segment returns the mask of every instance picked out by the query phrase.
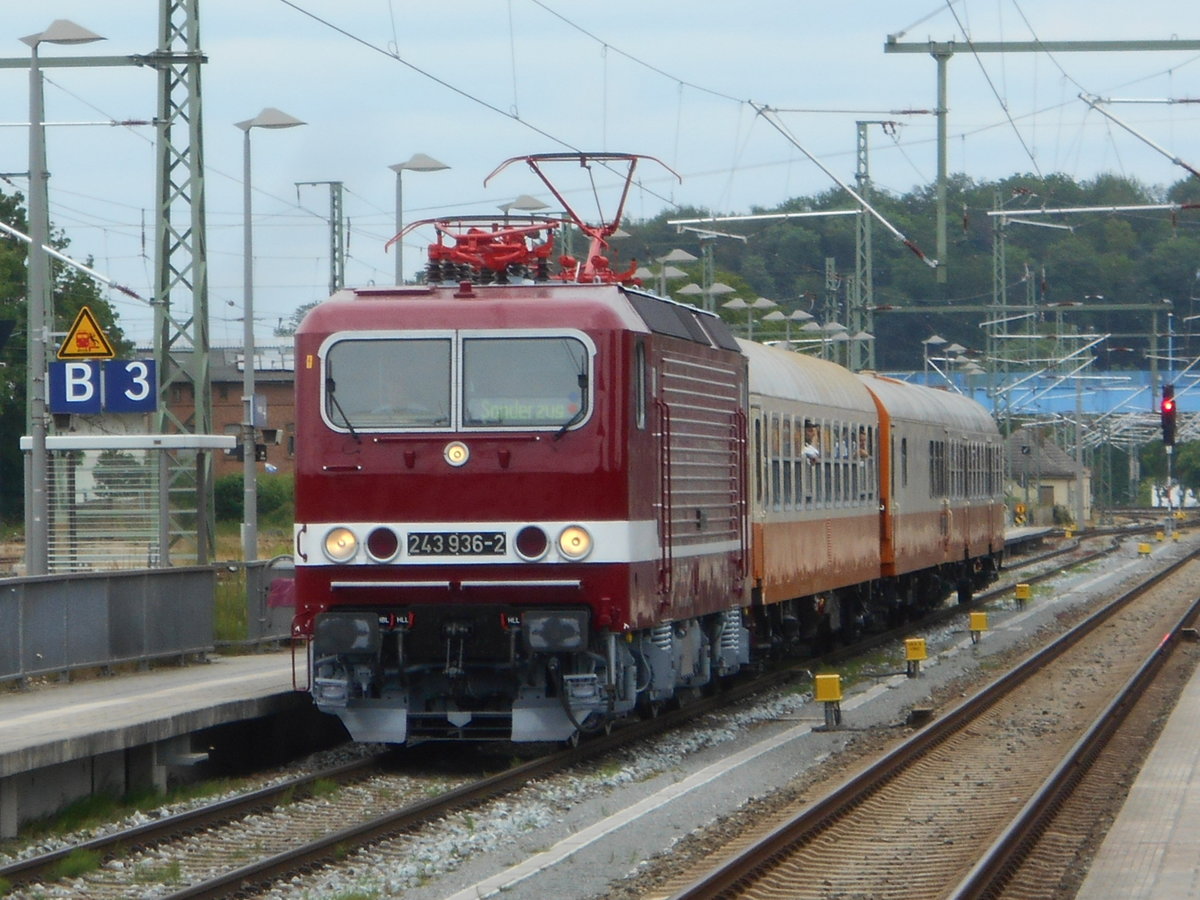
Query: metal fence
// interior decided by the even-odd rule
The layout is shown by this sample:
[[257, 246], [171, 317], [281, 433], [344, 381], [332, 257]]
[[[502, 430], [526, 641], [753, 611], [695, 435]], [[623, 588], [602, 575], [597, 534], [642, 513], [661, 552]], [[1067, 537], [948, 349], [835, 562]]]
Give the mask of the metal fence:
[[291, 556], [280, 556], [271, 560], [236, 564], [245, 567], [246, 623], [246, 639], [249, 644], [290, 640], [292, 620], [295, 612], [294, 562]]
[[202, 653], [212, 650], [215, 571], [208, 567], [175, 568], [37, 576], [0, 579], [0, 681], [22, 680], [33, 676]]

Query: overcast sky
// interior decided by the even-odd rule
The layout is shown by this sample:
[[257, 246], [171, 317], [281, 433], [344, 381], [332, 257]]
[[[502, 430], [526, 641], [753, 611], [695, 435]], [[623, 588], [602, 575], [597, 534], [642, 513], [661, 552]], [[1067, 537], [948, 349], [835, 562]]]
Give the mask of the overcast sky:
[[[241, 344], [243, 133], [233, 124], [274, 106], [308, 123], [301, 129], [253, 132], [256, 335], [265, 344], [278, 320], [328, 293], [329, 189], [295, 182], [342, 181], [349, 234], [347, 283], [392, 283], [395, 259], [382, 248], [394, 232], [395, 177], [388, 167], [421, 151], [446, 163], [450, 170], [404, 175], [405, 220], [491, 211], [522, 193], [550, 199], [524, 166], [510, 168], [484, 187], [484, 178], [508, 156], [565, 150], [637, 152], [657, 157], [683, 177], [646, 165], [627, 214], [643, 219], [680, 204], [736, 215], [837, 186], [754, 107], [778, 108], [773, 120], [842, 180], [854, 182], [856, 120], [894, 119], [903, 123], [894, 136], [871, 129], [871, 173], [877, 188], [900, 192], [932, 182], [936, 172], [933, 117], [895, 112], [936, 106], [935, 62], [926, 54], [885, 54], [888, 34], [904, 42], [957, 40], [961, 46], [949, 64], [950, 169], [983, 180], [1021, 172], [1062, 172], [1079, 179], [1114, 171], [1153, 185], [1170, 185], [1188, 173], [1077, 98], [1080, 93], [1122, 99], [1180, 100], [1200, 97], [1200, 51], [972, 54], [965, 38], [977, 41], [1200, 39], [1200, 8], [1171, 1], [864, 0], [825, 4], [800, 0], [567, 2], [563, 0], [473, 0], [439, 5], [403, 0], [201, 0], [202, 74], [208, 202], [211, 339], [214, 345]], [[51, 220], [71, 240], [71, 252], [147, 298], [152, 294], [155, 160], [152, 128], [70, 124], [153, 117], [157, 79], [149, 69], [45, 69]], [[159, 0], [48, 0], [28, 5], [6, 0], [0, 57], [28, 57], [22, 36], [43, 31], [56, 18], [68, 18], [106, 37], [105, 42], [79, 47], [42, 46], [41, 57], [146, 53], [156, 49]], [[1113, 104], [1105, 108], [1166, 151], [1200, 168], [1200, 104]], [[21, 69], [0, 69], [0, 164], [6, 192], [26, 191], [28, 79]], [[152, 318], [146, 305], [110, 292], [129, 336], [148, 345]], [[409, 238], [405, 270], [418, 269], [428, 232]]]

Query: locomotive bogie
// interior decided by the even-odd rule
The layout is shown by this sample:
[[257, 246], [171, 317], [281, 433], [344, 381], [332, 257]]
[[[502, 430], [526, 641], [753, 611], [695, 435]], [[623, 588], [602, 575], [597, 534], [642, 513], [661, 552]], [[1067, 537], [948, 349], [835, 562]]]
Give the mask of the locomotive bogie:
[[355, 741], [401, 743], [427, 739], [510, 739], [516, 741], [563, 741], [629, 714], [636, 707], [666, 703], [682, 689], [704, 688], [717, 677], [732, 674], [749, 661], [749, 636], [737, 607], [706, 618], [665, 622], [639, 632], [592, 631], [587, 608], [524, 609], [489, 606], [451, 607], [439, 605], [389, 610], [338, 610], [318, 615], [311, 647], [312, 694], [319, 710], [340, 716]]

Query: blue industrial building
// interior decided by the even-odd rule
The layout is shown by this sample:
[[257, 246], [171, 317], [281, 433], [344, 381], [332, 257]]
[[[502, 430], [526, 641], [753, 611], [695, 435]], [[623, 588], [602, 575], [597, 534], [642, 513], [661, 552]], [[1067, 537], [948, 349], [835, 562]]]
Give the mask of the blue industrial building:
[[966, 375], [955, 373], [945, 376], [938, 372], [890, 372], [891, 377], [910, 382], [927, 384], [932, 387], [955, 390], [971, 397], [989, 409], [1015, 416], [1073, 416], [1079, 407], [1087, 417], [1108, 414], [1158, 414], [1161, 384], [1173, 380], [1180, 414], [1200, 412], [1200, 374], [1172, 375], [1162, 371], [1157, 373], [1158, 385], [1153, 385], [1150, 371], [1134, 370], [1115, 370], [1103, 372], [1089, 370], [1078, 375], [1009, 373], [998, 391], [991, 388], [988, 374]]

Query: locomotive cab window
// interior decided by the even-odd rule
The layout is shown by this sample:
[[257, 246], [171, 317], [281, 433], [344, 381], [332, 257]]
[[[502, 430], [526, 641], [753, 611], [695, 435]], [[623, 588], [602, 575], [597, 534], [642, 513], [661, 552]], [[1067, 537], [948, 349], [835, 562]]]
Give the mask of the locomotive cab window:
[[328, 426], [341, 431], [513, 430], [517, 429], [568, 430], [584, 422], [590, 412], [593, 348], [584, 335], [451, 332], [434, 335], [418, 334], [392, 336], [344, 334], [330, 338], [324, 350], [324, 414]]
[[504, 427], [569, 427], [582, 420], [587, 412], [589, 380], [589, 354], [581, 341], [568, 337], [490, 338], [464, 338], [462, 346], [463, 398], [463, 425], [469, 427], [491, 426]]
[[325, 416], [336, 427], [346, 429], [365, 429], [450, 426], [451, 342], [448, 338], [406, 339], [340, 340], [330, 346], [325, 361]]

